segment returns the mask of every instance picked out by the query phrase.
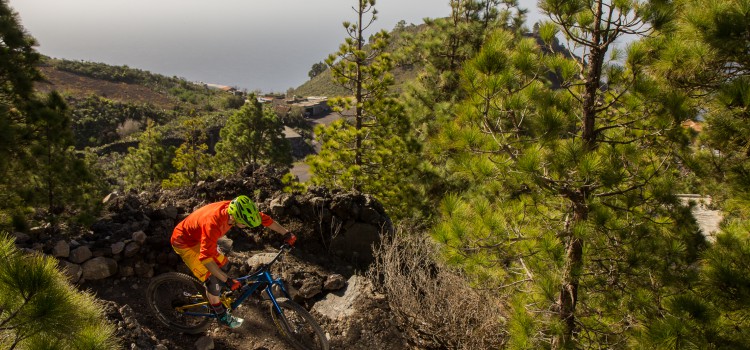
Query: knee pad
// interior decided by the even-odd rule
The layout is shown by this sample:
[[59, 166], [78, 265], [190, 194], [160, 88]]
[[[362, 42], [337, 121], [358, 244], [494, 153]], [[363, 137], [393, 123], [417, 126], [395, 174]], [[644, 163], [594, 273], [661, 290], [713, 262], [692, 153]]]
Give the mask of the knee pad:
[[212, 275], [203, 283], [206, 287], [208, 293], [215, 296], [219, 296], [221, 291], [222, 282], [219, 279]]

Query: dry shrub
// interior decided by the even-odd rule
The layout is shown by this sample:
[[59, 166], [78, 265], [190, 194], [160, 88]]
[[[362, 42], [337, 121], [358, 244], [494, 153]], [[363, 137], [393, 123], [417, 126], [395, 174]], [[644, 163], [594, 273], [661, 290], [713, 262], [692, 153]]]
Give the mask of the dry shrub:
[[116, 131], [119, 136], [123, 138], [132, 134], [139, 131], [141, 127], [142, 123], [136, 120], [132, 119], [126, 119], [123, 123], [118, 126]]
[[456, 271], [439, 262], [437, 252], [431, 240], [418, 237], [397, 234], [385, 239], [375, 253], [376, 260], [369, 272], [369, 276], [382, 292], [388, 296], [389, 303], [401, 329], [407, 333], [413, 342], [424, 348], [471, 349], [496, 349], [502, 347], [505, 339], [502, 314], [500, 304], [488, 292], [471, 288], [467, 280]]

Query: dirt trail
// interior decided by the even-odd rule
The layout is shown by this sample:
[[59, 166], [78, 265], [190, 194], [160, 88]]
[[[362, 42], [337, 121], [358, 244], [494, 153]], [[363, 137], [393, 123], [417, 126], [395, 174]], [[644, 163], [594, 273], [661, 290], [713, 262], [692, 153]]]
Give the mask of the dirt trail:
[[[152, 313], [146, 301], [146, 292], [150, 278], [128, 277], [114, 280], [87, 281], [80, 287], [95, 294], [97, 298], [107, 301], [112, 301], [120, 305], [129, 305], [135, 312], [135, 316], [139, 324], [153, 332], [155, 338], [161, 340], [168, 339], [167, 349], [196, 349], [196, 345], [202, 338], [206, 338], [214, 343], [214, 349], [261, 350], [285, 350], [290, 348], [279, 335], [268, 313], [268, 305], [260, 300], [250, 298], [234, 313], [246, 321], [237, 329], [228, 329], [220, 326], [215, 321], [206, 333], [195, 335], [183, 334], [170, 329], [157, 320]], [[131, 348], [131, 344], [124, 344], [127, 348]]]

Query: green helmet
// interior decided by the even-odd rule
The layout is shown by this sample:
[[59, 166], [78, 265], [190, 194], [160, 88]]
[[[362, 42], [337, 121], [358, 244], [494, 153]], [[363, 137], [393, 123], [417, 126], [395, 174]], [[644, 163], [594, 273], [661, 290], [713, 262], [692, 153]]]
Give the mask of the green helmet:
[[261, 223], [261, 218], [256, 205], [250, 198], [244, 195], [241, 195], [231, 201], [228, 208], [228, 213], [233, 217], [235, 221], [250, 227], [258, 227]]

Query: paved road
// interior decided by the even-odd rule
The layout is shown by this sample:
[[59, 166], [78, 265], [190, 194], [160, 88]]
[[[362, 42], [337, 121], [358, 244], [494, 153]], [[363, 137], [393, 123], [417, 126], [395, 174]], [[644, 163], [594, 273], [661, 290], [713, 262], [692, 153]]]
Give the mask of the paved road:
[[313, 119], [311, 119], [312, 122], [317, 124], [330, 125], [332, 122], [341, 118], [341, 114], [337, 112], [331, 112], [319, 118]]
[[299, 162], [295, 162], [292, 167], [291, 172], [293, 175], [297, 176], [300, 182], [302, 183], [307, 182], [310, 178], [309, 165], [301, 161]]
[[[305, 164], [302, 160], [294, 163], [292, 168], [291, 173], [299, 178], [299, 181], [303, 183], [308, 181], [310, 178], [309, 165]], [[311, 118], [310, 121], [314, 124], [330, 125], [332, 122], [341, 118], [341, 114], [335, 112], [331, 112], [319, 118]], [[320, 145], [313, 139], [313, 144], [316, 151], [320, 151]]]

